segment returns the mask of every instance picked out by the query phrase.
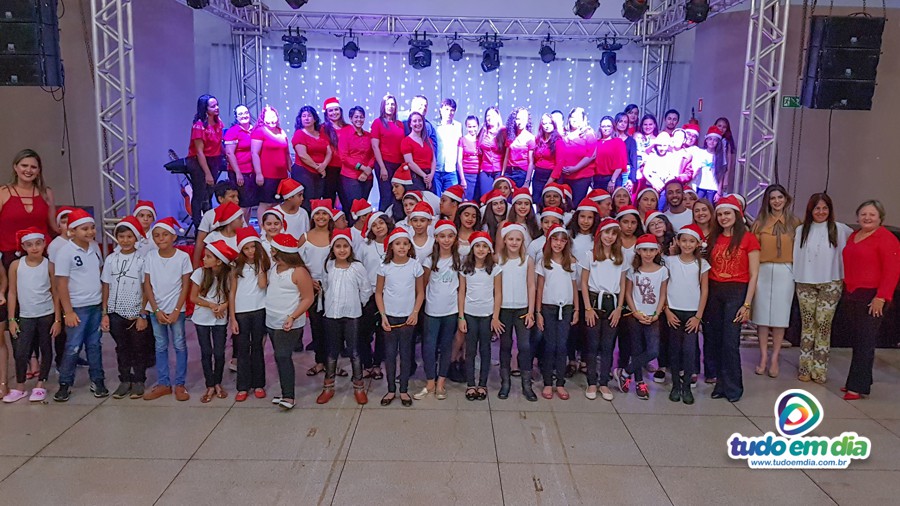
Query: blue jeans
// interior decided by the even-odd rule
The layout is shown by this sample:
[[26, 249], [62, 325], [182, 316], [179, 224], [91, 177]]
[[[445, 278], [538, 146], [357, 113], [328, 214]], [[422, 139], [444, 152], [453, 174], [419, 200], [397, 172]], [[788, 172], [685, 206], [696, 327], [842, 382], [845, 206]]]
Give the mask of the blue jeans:
[[575, 307], [571, 305], [566, 305], [562, 307], [550, 305], [543, 305], [541, 311], [544, 322], [544, 354], [541, 363], [541, 369], [545, 386], [553, 386], [554, 375], [556, 380], [556, 386], [561, 387], [565, 386], [565, 371], [567, 363], [567, 344]]
[[640, 324], [636, 318], [628, 318], [629, 332], [631, 339], [632, 352], [631, 363], [624, 368], [626, 372], [633, 375], [636, 382], [642, 382], [642, 370], [648, 363], [657, 358], [659, 352], [660, 336], [660, 319], [648, 325]]
[[478, 183], [478, 173], [466, 173], [464, 175], [467, 186], [465, 190], [465, 201], [474, 201], [480, 198], [480, 194], [476, 196], [477, 187]]
[[167, 386], [172, 386], [169, 370], [169, 355], [168, 350], [170, 333], [171, 335], [176, 357], [175, 385], [185, 385], [188, 356], [185, 337], [185, 315], [182, 311], [175, 323], [163, 325], [154, 317], [150, 317], [155, 341], [157, 380], [158, 385]]
[[65, 353], [60, 370], [59, 384], [74, 385], [76, 362], [82, 346], [86, 349], [87, 357], [89, 364], [89, 376], [92, 382], [102, 382], [105, 378], [102, 363], [102, 354], [100, 324], [102, 316], [101, 305], [89, 306], [72, 308], [80, 322], [75, 328], [67, 328]]
[[475, 197], [475, 200], [480, 200], [481, 196], [491, 191], [493, 187], [494, 180], [501, 175], [500, 171], [489, 173], [481, 171], [478, 175], [478, 179]]
[[517, 188], [521, 188], [525, 185], [525, 181], [527, 173], [527, 170], [517, 167], [508, 167], [506, 172], [506, 176], [513, 180]]
[[458, 183], [458, 174], [454, 171], [450, 171], [446, 172], [440, 170], [435, 173], [432, 185], [432, 191], [439, 196], [448, 188]]
[[532, 195], [535, 203], [539, 203], [539, 208], [543, 208], [542, 201], [542, 193], [552, 172], [552, 169], [544, 169], [535, 167], [532, 176]]
[[312, 199], [321, 199], [324, 194], [325, 188], [325, 179], [317, 173], [313, 174], [305, 168], [295, 164], [291, 168], [291, 177], [303, 185], [304, 200], [301, 206], [308, 212], [311, 210], [310, 203]]
[[697, 189], [698, 198], [704, 199], [702, 198], [708, 199], [711, 203], [715, 203], [717, 194], [717, 192], [712, 190], [701, 189]]
[[[595, 175], [592, 180], [592, 188], [596, 190], [597, 189], [607, 190], [609, 184], [613, 176]], [[617, 180], [617, 186], [618, 184], [618, 178]]]
[[451, 358], [453, 341], [458, 325], [457, 321], [458, 312], [450, 315], [438, 317], [425, 315], [426, 331], [423, 337], [422, 352], [426, 379], [433, 380], [439, 377], [447, 378]]
[[367, 200], [371, 191], [373, 183], [372, 179], [362, 182], [356, 179], [349, 178], [342, 175], [340, 179], [339, 197], [341, 202], [341, 208], [345, 211], [345, 215], [351, 227], [355, 221], [350, 212], [352, 202], [357, 199], [363, 199]]
[[577, 179], [571, 179], [564, 177], [562, 182], [570, 186], [572, 190], [572, 200], [573, 206], [576, 206], [584, 199], [588, 192], [590, 186], [593, 181], [593, 177], [588, 177]]
[[379, 202], [378, 209], [383, 212], [395, 201], [392, 191], [392, 185], [391, 181], [396, 171], [400, 166], [400, 164], [385, 161], [384, 164], [388, 174], [388, 179], [384, 182], [380, 176], [380, 169], [377, 165], [374, 173], [378, 182], [379, 196]]

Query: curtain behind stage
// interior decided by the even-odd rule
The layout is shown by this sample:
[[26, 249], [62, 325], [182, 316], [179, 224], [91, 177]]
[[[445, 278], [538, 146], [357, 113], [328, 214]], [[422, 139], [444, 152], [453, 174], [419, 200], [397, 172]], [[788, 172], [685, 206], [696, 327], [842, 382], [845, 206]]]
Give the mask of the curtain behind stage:
[[[462, 123], [470, 113], [482, 118], [485, 108], [498, 104], [504, 121], [514, 107], [527, 107], [532, 113], [533, 132], [537, 130], [540, 114], [559, 108], [566, 116], [572, 107], [579, 106], [586, 108], [591, 125], [596, 129], [602, 116], [621, 112], [627, 104], [638, 101], [640, 92], [640, 63], [619, 54], [618, 73], [607, 77], [600, 68], [599, 60], [561, 58], [548, 65], [536, 58], [503, 55], [500, 70], [486, 73], [481, 70], [481, 52], [468, 52], [460, 62], [451, 62], [445, 53], [434, 53], [432, 67], [417, 71], [407, 64], [408, 52], [386, 51], [361, 51], [354, 60], [345, 58], [339, 49], [309, 49], [307, 61], [301, 69], [290, 69], [283, 60], [282, 47], [269, 46], [264, 49], [264, 102], [276, 108], [282, 114], [282, 125], [292, 132], [297, 111], [304, 105], [313, 105], [320, 113], [323, 100], [334, 95], [340, 98], [345, 113], [358, 104], [367, 111], [367, 128], [378, 114], [381, 99], [388, 91], [396, 97], [403, 118], [413, 95], [423, 94], [429, 98], [429, 117], [434, 122], [438, 117], [439, 101], [446, 96], [455, 99], [458, 105], [456, 119]], [[238, 100], [236, 67], [231, 46], [217, 45], [210, 48], [210, 92], [220, 98], [225, 119]]]

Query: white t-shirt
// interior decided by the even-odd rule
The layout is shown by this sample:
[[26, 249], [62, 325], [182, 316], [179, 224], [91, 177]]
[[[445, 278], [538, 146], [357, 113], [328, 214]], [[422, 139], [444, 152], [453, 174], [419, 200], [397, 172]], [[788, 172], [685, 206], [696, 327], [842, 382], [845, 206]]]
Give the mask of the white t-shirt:
[[53, 314], [55, 309], [51, 288], [51, 281], [49, 273], [49, 259], [42, 258], [38, 266], [32, 267], [27, 264], [26, 258], [19, 258], [16, 270], [17, 280], [17, 299], [20, 318], [37, 318]]
[[318, 246], [311, 243], [307, 237], [303, 244], [300, 247], [299, 253], [305, 264], [312, 278], [317, 281], [322, 281], [324, 277], [326, 260], [330, 252], [330, 245], [324, 246]]
[[669, 272], [669, 282], [667, 286], [667, 305], [672, 309], [686, 311], [695, 311], [699, 309], [700, 293], [700, 275], [710, 270], [710, 266], [706, 260], [701, 260], [699, 265], [697, 261], [685, 263], [677, 256], [666, 256], [666, 267]]
[[527, 283], [528, 265], [531, 258], [526, 256], [524, 263], [518, 258], [509, 258], [502, 266], [503, 270], [502, 285], [502, 297], [501, 308], [508, 309], [520, 309], [528, 307], [528, 296]]
[[219, 231], [213, 231], [208, 234], [204, 239], [204, 243], [208, 245], [216, 241], [221, 240], [225, 241], [227, 245], [231, 247], [232, 249], [237, 250], [238, 243], [236, 235], [229, 237], [225, 236]]
[[198, 231], [208, 233], [212, 232], [215, 219], [215, 209], [210, 209], [204, 213], [198, 226]]
[[542, 261], [543, 257], [543, 249], [545, 245], [546, 241], [546, 236], [542, 235], [531, 242], [528, 246], [526, 250], [527, 255], [531, 257], [534, 261], [536, 266]]
[[61, 249], [70, 241], [61, 235], [54, 238], [47, 247], [47, 255], [49, 259], [52, 263], [56, 264], [56, 257]]
[[383, 300], [386, 315], [394, 317], [409, 317], [415, 309], [415, 301], [416, 295], [415, 291], [416, 279], [422, 276], [424, 271], [420, 263], [412, 259], [408, 259], [403, 265], [392, 262], [379, 266], [378, 275], [384, 277]]
[[266, 290], [259, 287], [258, 278], [258, 274], [255, 269], [251, 264], [245, 264], [242, 270], [242, 276], [237, 277], [236, 287], [234, 295], [235, 301], [235, 313], [242, 313], [254, 311], [265, 308], [265, 300]]
[[621, 290], [621, 273], [628, 270], [628, 264], [623, 260], [622, 264], [616, 266], [613, 260], [608, 258], [601, 262], [595, 261], [592, 251], [583, 254], [579, 259], [580, 268], [589, 270], [588, 285], [589, 292], [604, 293], [611, 293], [617, 298]]
[[803, 226], [797, 227], [793, 245], [793, 272], [796, 283], [822, 284], [844, 279], [844, 270], [842, 252], [852, 231], [847, 225], [839, 222], [835, 223], [837, 235], [837, 247], [832, 246], [829, 240], [827, 223], [816, 223], [812, 222], [810, 228], [806, 242], [801, 248]]
[[415, 252], [417, 261], [421, 264], [423, 264], [425, 258], [430, 256], [433, 251], [434, 242], [434, 238], [432, 236], [428, 236], [423, 246], [418, 246], [414, 239], [412, 242]]
[[632, 297], [636, 307], [631, 309], [639, 311], [647, 315], [656, 314], [660, 297], [662, 283], [668, 279], [668, 270], [664, 267], [662, 267], [653, 273], [641, 272], [636, 272], [630, 268], [627, 275], [632, 282]]
[[471, 316], [484, 317], [493, 315], [494, 301], [494, 279], [501, 274], [502, 270], [501, 266], [495, 264], [489, 274], [484, 268], [475, 268], [473, 274], [460, 273], [466, 280], [465, 304], [464, 313]]
[[365, 268], [361, 262], [354, 262], [345, 268], [336, 267], [334, 260], [328, 260], [324, 278], [322, 282], [324, 291], [324, 315], [328, 318], [336, 319], [341, 318], [359, 318], [362, 314], [362, 307], [368, 300], [371, 294], [371, 289], [366, 275]]
[[691, 209], [686, 208], [682, 213], [674, 213], [669, 210], [664, 212], [664, 214], [671, 223], [676, 234], [684, 226], [691, 224], [693, 221], [693, 215]]
[[355, 227], [351, 227], [350, 231], [351, 233], [351, 245], [354, 252], [358, 254], [360, 246], [364, 243], [365, 239], [362, 234], [361, 230], [360, 230]]
[[[193, 273], [190, 256], [183, 251], [176, 249], [174, 255], [169, 258], [160, 257], [159, 250], [150, 251], [145, 259], [146, 267], [146, 276], [150, 281], [153, 295], [158, 308], [162, 311], [168, 313], [175, 309], [182, 290], [182, 276]], [[186, 310], [182, 306], [181, 311]]]
[[692, 162], [692, 167], [694, 171], [694, 181], [696, 189], [702, 189], [706, 190], [719, 191], [718, 182], [715, 176], [714, 159], [714, 155], [703, 149], [699, 149], [694, 152]]
[[563, 266], [551, 260], [551, 269], [546, 269], [542, 262], [536, 264], [536, 275], [544, 277], [544, 284], [542, 300], [542, 304], [546, 304], [556, 306], [570, 305], [574, 303], [574, 295], [572, 282], [576, 280], [575, 264], [571, 265], [572, 272], [568, 272], [563, 269]]
[[69, 277], [68, 289], [71, 305], [75, 308], [90, 306], [100, 304], [102, 300], [101, 281], [101, 268], [102, 262], [97, 244], [92, 241], [86, 249], [81, 248], [73, 241], [69, 241], [58, 253], [55, 268], [55, 277]]
[[[425, 293], [425, 311], [427, 315], [435, 317], [449, 316], [458, 312], [458, 304], [459, 272], [452, 269], [452, 257], [438, 259], [437, 270], [431, 271]], [[432, 269], [431, 254], [422, 259], [423, 268]]]
[[309, 215], [306, 210], [301, 207], [293, 214], [287, 213], [280, 204], [279, 206], [275, 206], [284, 213], [286, 226], [286, 233], [295, 237], [298, 238], [310, 230], [310, 220]]
[[360, 260], [364, 265], [368, 278], [374, 291], [377, 281], [377, 276], [386, 254], [382, 241], [370, 241], [365, 240], [358, 251]]
[[436, 128], [437, 135], [440, 139], [442, 147], [442, 152], [437, 155], [439, 161], [442, 160], [443, 172], [455, 172], [457, 167], [458, 145], [459, 141], [462, 136], [462, 124], [458, 121], [454, 120], [449, 124], [440, 123]]
[[[191, 319], [195, 325], [210, 326], [223, 325], [227, 325], [227, 316], [222, 318], [216, 318], [211, 308], [196, 305]], [[208, 292], [205, 294], [199, 293], [200, 299], [213, 304], [220, 304], [227, 301], [223, 298], [218, 297], [217, 293], [218, 283], [214, 280]], [[202, 267], [195, 270], [190, 277], [192, 283], [199, 287], [202, 282], [204, 269]]]
[[143, 282], [146, 271], [145, 259], [138, 253], [124, 254], [120, 252], [114, 252], [106, 258], [103, 271], [101, 275], [101, 281], [109, 286], [109, 292], [107, 306], [107, 311], [129, 319], [137, 317], [142, 309], [141, 304], [143, 300]]

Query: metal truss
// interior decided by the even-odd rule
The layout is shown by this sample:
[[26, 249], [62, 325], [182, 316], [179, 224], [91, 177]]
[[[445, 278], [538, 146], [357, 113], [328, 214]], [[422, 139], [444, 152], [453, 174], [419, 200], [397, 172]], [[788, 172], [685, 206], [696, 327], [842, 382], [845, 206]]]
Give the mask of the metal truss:
[[261, 16], [264, 10], [261, 4], [262, 0], [256, 0], [256, 4], [243, 8], [236, 7], [228, 0], [209, 0], [209, 4], [205, 9], [230, 23], [233, 29], [252, 29], [262, 27], [261, 22], [266, 20]]
[[752, 0], [747, 39], [746, 65], [744, 72], [741, 114], [737, 145], [737, 167], [735, 184], [738, 192], [745, 196], [748, 206], [762, 197], [766, 187], [776, 179], [777, 132], [780, 104], [789, 9], [789, 0]]
[[263, 43], [261, 31], [234, 31], [233, 35], [235, 56], [240, 77], [240, 93], [242, 103], [247, 106], [253, 116], [257, 115], [261, 106], [263, 85], [262, 60]]
[[[649, 11], [644, 16], [641, 29], [646, 38], [650, 40], [663, 40], [670, 39], [679, 34], [695, 27], [696, 23], [686, 21], [685, 12], [686, 0], [657, 0]], [[709, 0], [710, 10], [707, 17], [708, 20], [718, 14], [726, 11], [735, 5], [742, 4], [745, 0]]]
[[664, 91], [668, 84], [668, 77], [669, 58], [672, 51], [672, 41], [664, 42], [647, 41], [643, 44], [640, 98], [639, 104], [641, 113], [650, 113], [658, 118], [666, 105], [662, 103]]
[[132, 11], [132, 0], [93, 0], [91, 6], [95, 88], [95, 97], [98, 122], [98, 146], [100, 166], [101, 196], [101, 206], [98, 218], [104, 250], [114, 240], [113, 231], [122, 211], [128, 214], [136, 202], [139, 192], [135, 80]]

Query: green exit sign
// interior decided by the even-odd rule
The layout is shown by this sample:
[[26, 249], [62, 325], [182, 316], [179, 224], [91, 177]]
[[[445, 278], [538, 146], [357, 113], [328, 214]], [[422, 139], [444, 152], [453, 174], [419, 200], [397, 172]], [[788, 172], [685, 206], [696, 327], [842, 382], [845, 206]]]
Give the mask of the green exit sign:
[[782, 108], [800, 108], [801, 104], [800, 97], [798, 96], [782, 96]]

